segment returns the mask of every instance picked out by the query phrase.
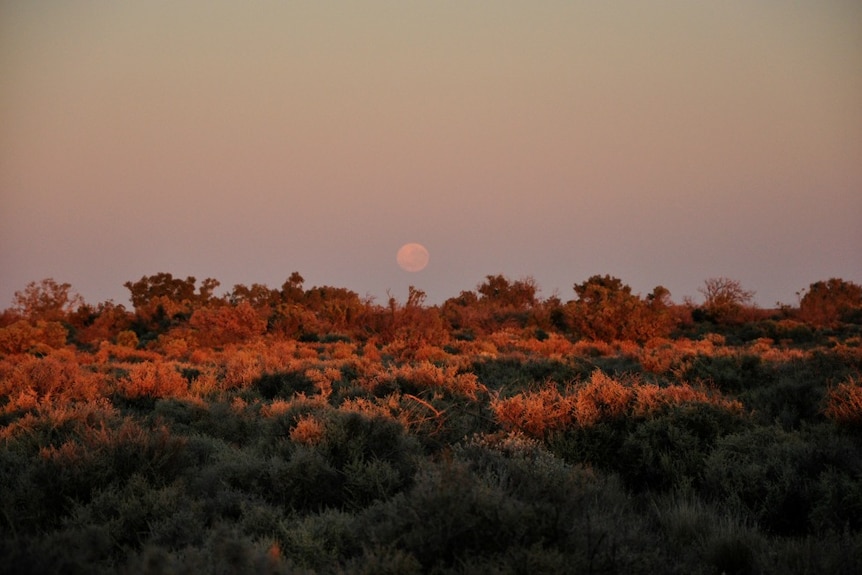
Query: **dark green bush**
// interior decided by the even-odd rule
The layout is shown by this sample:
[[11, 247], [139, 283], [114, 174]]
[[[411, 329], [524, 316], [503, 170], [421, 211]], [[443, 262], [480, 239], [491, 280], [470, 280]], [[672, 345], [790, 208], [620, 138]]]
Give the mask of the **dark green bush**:
[[690, 381], [705, 381], [714, 385], [724, 393], [734, 393], [769, 384], [771, 380], [771, 374], [765, 367], [760, 356], [751, 354], [721, 355], [705, 355], [699, 354], [694, 360], [683, 375], [684, 379]]
[[559, 432], [552, 433], [547, 440], [547, 444], [552, 453], [571, 464], [586, 464], [601, 469], [612, 471], [621, 467], [622, 461], [620, 454], [623, 445], [630, 431], [633, 427], [633, 422], [625, 419], [619, 419], [612, 421], [600, 421], [588, 427], [574, 426]]
[[263, 375], [254, 382], [253, 385], [265, 399], [271, 400], [277, 397], [288, 399], [292, 398], [296, 393], [303, 393], [309, 395], [313, 393], [315, 389], [314, 382], [305, 376], [304, 372], [296, 371], [285, 371], [287, 372], [268, 373]]
[[748, 514], [767, 531], [783, 535], [797, 535], [807, 533], [809, 516], [813, 508], [814, 453], [812, 445], [797, 432], [788, 432], [776, 427], [759, 427], [719, 439], [713, 453], [708, 457], [704, 474], [703, 492], [708, 499]]
[[289, 461], [274, 459], [267, 471], [268, 499], [290, 511], [318, 512], [328, 508], [340, 507], [344, 504], [343, 477], [322, 452], [313, 447], [300, 446], [296, 448]]
[[862, 561], [862, 535], [858, 532], [850, 532], [827, 533], [820, 535], [777, 539], [773, 540], [768, 566], [764, 572], [776, 575], [800, 574], [858, 575]]
[[207, 539], [199, 546], [190, 546], [172, 552], [157, 546], [148, 546], [138, 553], [130, 555], [122, 567], [122, 573], [156, 575], [166, 573], [205, 573], [219, 575], [307, 575], [314, 573], [297, 566], [288, 558], [284, 558], [273, 545], [273, 540], [257, 539], [250, 537], [230, 524], [219, 523], [209, 527]]
[[212, 401], [204, 413], [196, 413], [195, 417], [190, 424], [190, 431], [196, 433], [224, 440], [228, 442], [243, 445], [257, 441], [258, 437], [261, 432], [262, 423], [258, 413], [251, 408], [247, 408], [243, 410], [236, 409], [229, 401]]
[[745, 425], [740, 416], [720, 407], [709, 404], [693, 404], [674, 407], [662, 414], [646, 419], [633, 427], [620, 448], [618, 463], [612, 470], [620, 474], [628, 488], [638, 492], [646, 490], [659, 492], [669, 489], [701, 484], [706, 459], [712, 450], [718, 438], [740, 429]]
[[500, 358], [474, 361], [470, 369], [482, 384], [493, 390], [505, 389], [510, 392], [516, 392], [548, 381], [565, 382], [588, 378], [595, 367], [590, 364], [577, 358], [573, 358], [568, 362], [553, 359], [537, 358], [503, 357]]
[[63, 524], [68, 528], [84, 530], [88, 527], [101, 526], [110, 534], [116, 559], [134, 550], [140, 550], [148, 541], [171, 550], [184, 546], [201, 543], [205, 535], [201, 504], [188, 496], [181, 484], [177, 483], [157, 488], [141, 475], [133, 475], [124, 485], [113, 484], [98, 490], [87, 504], [76, 504]]
[[767, 425], [776, 422], [786, 429], [797, 429], [805, 422], [812, 422], [825, 419], [821, 411], [826, 390], [823, 380], [804, 373], [797, 374], [781, 373], [774, 382], [769, 385], [755, 387], [739, 393], [739, 398], [752, 413], [758, 424]]
[[328, 333], [319, 338], [320, 343], [339, 343], [337, 342], [351, 343], [352, 339], [349, 335], [345, 334], [335, 333]]
[[451, 462], [427, 467], [418, 474], [416, 483], [411, 489], [367, 510], [360, 518], [359, 527], [373, 546], [392, 546], [415, 557], [426, 571], [439, 567], [451, 567], [458, 561], [469, 557], [494, 555], [504, 552], [509, 546], [518, 544], [526, 537], [530, 537], [529, 525], [535, 523], [536, 517], [528, 505], [515, 500], [509, 500], [501, 489], [486, 485], [462, 463]]
[[200, 403], [178, 398], [166, 398], [156, 400], [150, 419], [166, 424], [170, 427], [172, 431], [182, 433], [187, 433], [191, 431], [195, 423], [204, 419], [207, 417], [207, 408]]
[[388, 418], [366, 416], [358, 413], [333, 411], [326, 420], [323, 439], [318, 448], [332, 466], [339, 471], [342, 479], [343, 503], [354, 508], [360, 508], [376, 500], [390, 496], [410, 484], [415, 471], [417, 459], [420, 454], [418, 443], [405, 434], [401, 424]]
[[552, 572], [564, 564], [567, 572], [652, 572], [660, 553], [653, 538], [635, 512], [631, 502], [616, 482], [603, 479], [581, 468], [568, 466], [530, 440], [511, 438], [498, 443], [475, 442], [453, 451], [453, 456], [435, 464], [423, 464], [412, 487], [390, 499], [368, 508], [357, 519], [368, 544], [399, 550], [418, 560], [424, 572], [528, 572], [530, 566]]
[[25, 539], [0, 539], [0, 574], [17, 575], [42, 575], [46, 573], [60, 573], [74, 575], [86, 575], [102, 573], [116, 573], [116, 567], [110, 558], [114, 549], [111, 534], [106, 525], [95, 525], [76, 528], [70, 527], [44, 534], [34, 535]]
[[762, 556], [766, 549], [765, 540], [761, 533], [732, 510], [705, 503], [688, 488], [668, 492], [654, 498], [651, 505], [662, 540], [662, 544], [672, 558], [667, 565], [679, 573], [757, 573], [763, 565]]
[[[278, 537], [283, 553], [298, 565], [320, 572], [338, 572], [338, 565], [362, 554], [361, 541], [363, 537], [356, 524], [356, 517], [352, 513], [331, 509], [297, 517], [283, 523]], [[363, 562], [354, 567], [359, 568]]]

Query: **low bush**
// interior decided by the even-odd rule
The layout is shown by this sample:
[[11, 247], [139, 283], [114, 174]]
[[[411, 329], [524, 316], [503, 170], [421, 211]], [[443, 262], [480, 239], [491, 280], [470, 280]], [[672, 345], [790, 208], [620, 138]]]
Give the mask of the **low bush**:
[[862, 430], [862, 378], [848, 378], [847, 380], [829, 389], [826, 395], [826, 405], [824, 411], [825, 415], [837, 424], [856, 430]]
[[719, 438], [715, 449], [707, 459], [704, 473], [703, 494], [709, 500], [729, 507], [751, 518], [768, 532], [784, 535], [799, 535], [808, 532], [810, 515], [814, 506], [813, 488], [817, 474], [813, 446], [798, 432], [788, 432], [776, 427], [771, 428], [759, 427]]
[[[333, 324], [331, 331], [311, 312], [299, 318], [317, 341], [305, 343], [274, 333], [232, 337], [211, 348], [197, 346], [186, 316], [176, 316], [132, 347], [79, 339], [81, 347], [13, 345], [0, 358], [0, 573], [568, 573], [857, 573], [862, 562], [861, 327], [848, 324], [822, 329], [796, 323], [785, 310], [766, 321], [724, 326], [683, 324], [675, 337], [652, 338], [642, 345], [628, 341], [571, 341], [549, 320], [522, 326], [484, 326], [463, 339], [443, 332], [432, 342]], [[5, 314], [2, 327], [13, 327], [21, 315]], [[274, 306], [284, 294], [261, 291]], [[121, 340], [126, 324], [106, 335]], [[267, 302], [252, 304], [265, 318]]]
[[289, 371], [287, 372], [267, 373], [258, 378], [253, 385], [265, 399], [271, 400], [277, 397], [286, 399], [290, 399], [296, 394], [309, 394], [313, 393], [315, 388], [314, 382], [305, 375], [305, 373], [297, 371]]

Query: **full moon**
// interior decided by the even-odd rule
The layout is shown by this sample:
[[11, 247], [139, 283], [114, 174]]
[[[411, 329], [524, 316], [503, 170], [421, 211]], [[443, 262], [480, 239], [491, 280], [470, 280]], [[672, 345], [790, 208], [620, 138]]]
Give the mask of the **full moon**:
[[409, 243], [404, 245], [398, 250], [396, 258], [398, 265], [407, 272], [417, 272], [423, 270], [427, 265], [429, 261], [429, 252], [423, 245], [416, 243]]

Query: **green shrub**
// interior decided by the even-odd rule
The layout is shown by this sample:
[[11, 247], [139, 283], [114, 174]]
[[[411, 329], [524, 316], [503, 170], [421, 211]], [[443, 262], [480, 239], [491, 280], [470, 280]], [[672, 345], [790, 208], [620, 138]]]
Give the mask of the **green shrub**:
[[157, 546], [148, 546], [139, 553], [130, 555], [122, 567], [122, 572], [130, 574], [153, 575], [168, 573], [209, 573], [219, 575], [298, 575], [309, 574], [313, 572], [295, 566], [289, 559], [284, 558], [278, 548], [271, 540], [251, 538], [230, 525], [221, 523], [212, 526], [205, 541], [199, 546], [189, 546], [176, 551], [169, 551]]
[[413, 554], [385, 545], [378, 545], [365, 549], [361, 557], [352, 560], [344, 567], [344, 572], [349, 574], [364, 575], [417, 575], [424, 572], [421, 564]]
[[451, 566], [459, 560], [470, 556], [499, 554], [528, 534], [528, 525], [536, 521], [527, 505], [507, 498], [502, 491], [483, 484], [464, 464], [452, 462], [445, 464], [424, 467], [418, 475], [415, 485], [408, 491], [370, 508], [359, 519], [359, 526], [372, 546], [392, 546], [415, 557], [426, 571], [439, 567]]
[[212, 401], [204, 413], [195, 413], [195, 417], [190, 424], [190, 431], [240, 445], [245, 445], [256, 441], [260, 433], [262, 423], [258, 413], [251, 408], [241, 410], [234, 407], [229, 401]]
[[770, 375], [760, 356], [752, 354], [714, 355], [708, 355], [698, 354], [683, 375], [683, 379], [690, 381], [707, 381], [714, 385], [721, 391], [725, 393], [733, 393], [770, 384]]
[[678, 490], [659, 497], [652, 502], [658, 528], [669, 550], [672, 565], [681, 573], [757, 573], [765, 562], [763, 557], [767, 542], [759, 531], [730, 510], [717, 508], [705, 503], [689, 490]]
[[825, 394], [825, 386], [822, 380], [803, 374], [780, 374], [776, 380], [768, 385], [755, 387], [741, 392], [738, 397], [751, 412], [759, 423], [766, 425], [776, 422], [786, 429], [797, 429], [805, 422], [812, 422], [824, 419], [821, 410]]
[[360, 555], [362, 551], [360, 540], [362, 535], [358, 530], [354, 515], [341, 511], [331, 509], [308, 515], [283, 523], [279, 538], [283, 554], [296, 564], [320, 572], [337, 572], [339, 564]]
[[116, 572], [111, 557], [113, 546], [111, 534], [105, 525], [90, 525], [77, 528], [67, 528], [22, 539], [0, 539], [0, 557], [4, 558], [0, 564], [0, 574], [17, 575], [41, 575], [47, 573], [60, 573], [74, 575], [85, 575]]
[[188, 433], [193, 427], [195, 423], [207, 417], [207, 410], [206, 406], [199, 403], [184, 399], [176, 398], [158, 399], [155, 403], [150, 419], [169, 425], [172, 431], [182, 433]]
[[285, 371], [287, 372], [268, 373], [263, 375], [254, 382], [253, 387], [266, 399], [271, 400], [277, 397], [288, 399], [292, 398], [297, 393], [311, 394], [315, 391], [315, 386], [312, 380], [305, 376], [304, 372], [296, 371]]
[[298, 446], [289, 461], [273, 459], [267, 471], [268, 497], [273, 502], [282, 506], [288, 510], [307, 512], [316, 512], [332, 507], [340, 507], [344, 502], [343, 477], [322, 452], [312, 447]]
[[720, 438], [715, 449], [707, 459], [704, 477], [703, 491], [710, 500], [727, 505], [743, 513], [747, 513], [767, 531], [783, 535], [804, 534], [808, 529], [808, 519], [813, 506], [812, 495], [812, 465], [814, 461], [812, 445], [804, 440], [798, 432], [787, 432], [777, 427], [767, 428], [761, 427]]
[[518, 447], [516, 440], [499, 449], [478, 443], [455, 450], [452, 458], [433, 464], [423, 464], [412, 488], [366, 509], [358, 518], [358, 527], [365, 537], [364, 545], [389, 547], [402, 551], [417, 559], [425, 572], [495, 572], [493, 568], [511, 561], [555, 568], [563, 564], [569, 572], [653, 572], [660, 552], [656, 546], [657, 541], [647, 529], [618, 483], [598, 478], [582, 469], [567, 466], [542, 449], [529, 445]]
[[392, 419], [381, 417], [371, 417], [354, 412], [331, 411], [326, 415], [324, 436], [320, 448], [334, 466], [340, 469], [353, 462], [375, 460], [387, 461], [395, 465], [399, 472], [409, 475], [413, 472], [417, 445], [414, 440], [406, 436], [400, 423]]
[[513, 393], [548, 381], [565, 382], [580, 379], [588, 379], [594, 368], [590, 363], [574, 358], [569, 362], [543, 358], [522, 358], [513, 356], [493, 359], [484, 359], [473, 362], [470, 371], [476, 375], [480, 383], [493, 390], [505, 389]]
[[740, 415], [711, 404], [691, 404], [674, 407], [664, 413], [634, 425], [620, 447], [618, 456], [609, 459], [617, 464], [608, 468], [620, 474], [628, 488], [634, 491], [659, 491], [701, 484], [706, 460], [718, 438], [739, 430], [745, 425]]
[[611, 421], [599, 421], [588, 427], [572, 426], [562, 431], [551, 434], [547, 440], [548, 447], [554, 454], [570, 464], [585, 464], [609, 471], [620, 468], [621, 464], [620, 452], [632, 426], [632, 421], [623, 419]]
[[204, 536], [204, 523], [200, 504], [189, 497], [179, 483], [161, 487], [153, 486], [143, 475], [133, 475], [124, 485], [113, 484], [98, 490], [87, 504], [75, 504], [64, 524], [67, 528], [80, 529], [96, 525], [104, 526], [111, 535], [114, 552], [124, 554], [134, 550], [139, 550], [149, 541], [170, 549], [175, 549], [181, 546], [200, 543]]
[[852, 437], [836, 435], [827, 424], [789, 432], [777, 427], [760, 427], [722, 438], [707, 461], [704, 484], [704, 494], [715, 501], [722, 502], [748, 513], [766, 530], [783, 535], [802, 535], [849, 529], [857, 530], [862, 524], [862, 490], [859, 479], [862, 475], [862, 447]]
[[771, 542], [773, 546], [768, 567], [764, 572], [776, 575], [809, 574], [858, 575], [862, 566], [862, 533], [847, 531], [813, 536], [775, 539]]

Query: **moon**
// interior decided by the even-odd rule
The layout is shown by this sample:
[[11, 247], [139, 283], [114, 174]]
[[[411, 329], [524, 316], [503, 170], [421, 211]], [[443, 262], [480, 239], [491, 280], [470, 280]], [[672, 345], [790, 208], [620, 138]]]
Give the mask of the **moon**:
[[429, 252], [423, 245], [416, 243], [407, 243], [399, 249], [396, 256], [396, 260], [399, 266], [406, 271], [411, 272], [418, 272], [422, 270], [428, 265], [429, 259]]

